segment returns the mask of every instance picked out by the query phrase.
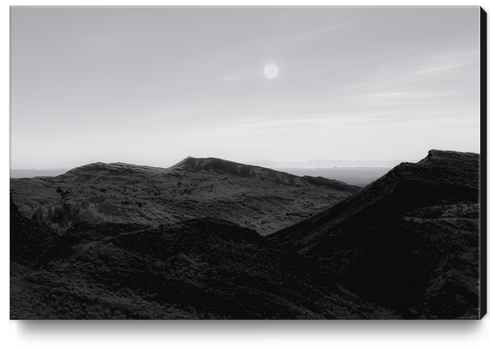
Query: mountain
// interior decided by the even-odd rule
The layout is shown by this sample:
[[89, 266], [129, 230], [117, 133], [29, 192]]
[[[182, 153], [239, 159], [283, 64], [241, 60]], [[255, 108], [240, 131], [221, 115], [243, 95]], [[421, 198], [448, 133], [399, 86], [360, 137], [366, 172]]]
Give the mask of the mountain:
[[253, 229], [264, 236], [306, 218], [347, 197], [361, 188], [335, 180], [309, 176], [301, 177], [269, 169], [212, 158], [195, 159], [190, 157], [169, 168], [161, 168], [120, 163], [93, 163], [76, 168], [56, 177], [44, 177], [11, 179], [11, 195], [21, 214], [63, 233], [77, 222], [85, 222], [93, 224], [110, 223], [126, 224], [131, 223], [156, 227], [198, 218], [213, 218], [227, 220], [240, 226]]
[[482, 254], [480, 239], [480, 206], [479, 183], [480, 155], [473, 153], [431, 150], [426, 158], [417, 163], [402, 163], [377, 180], [349, 198], [318, 214], [269, 236], [268, 239], [278, 245], [316, 259], [327, 272], [354, 293], [362, 297], [394, 310], [405, 318], [434, 318], [445, 319], [481, 317], [479, 300], [483, 284], [479, 280], [479, 275], [482, 271], [479, 261]]

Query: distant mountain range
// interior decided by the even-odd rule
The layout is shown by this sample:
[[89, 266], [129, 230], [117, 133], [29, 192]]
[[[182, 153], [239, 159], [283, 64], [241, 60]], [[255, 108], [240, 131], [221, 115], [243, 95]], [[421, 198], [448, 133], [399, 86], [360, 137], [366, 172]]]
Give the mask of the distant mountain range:
[[256, 165], [277, 169], [290, 168], [305, 168], [305, 169], [344, 167], [386, 167], [391, 168], [401, 163], [401, 160], [367, 160], [357, 161], [334, 159], [312, 159], [312, 160], [297, 162], [279, 162], [271, 160], [259, 160], [247, 162], [247, 164]]
[[427, 157], [417, 163], [402, 163], [362, 189], [336, 180], [310, 176], [299, 176], [263, 167], [232, 162], [216, 158], [187, 158], [168, 169], [117, 163], [95, 163], [76, 168], [56, 177], [11, 179], [10, 251], [11, 259], [10, 319], [480, 319], [486, 314], [486, 286], [483, 237], [484, 227], [481, 223], [480, 158], [479, 154], [431, 150]]
[[60, 169], [42, 170], [38, 170], [32, 169], [28, 170], [20, 169], [11, 169], [10, 172], [10, 177], [13, 178], [31, 178], [39, 176], [49, 176], [51, 177], [60, 175], [70, 170], [68, 169]]
[[[274, 169], [282, 171], [291, 172], [287, 169], [314, 169], [343, 168], [392, 168], [402, 162], [399, 160], [391, 160], [387, 161], [373, 160], [356, 161], [342, 160], [315, 159], [302, 162], [279, 162], [271, 160], [258, 160], [245, 163], [241, 165], [248, 165], [257, 166]], [[31, 169], [10, 169], [10, 178], [30, 178], [38, 176], [56, 176], [67, 172], [72, 169], [66, 168], [61, 168], [59, 169], [47, 169], [43, 170]], [[322, 172], [319, 176], [323, 176]]]
[[336, 167], [332, 168], [318, 168], [314, 169], [302, 168], [283, 168], [279, 170], [300, 176], [305, 176], [303, 175], [318, 177], [318, 176], [342, 181], [348, 184], [363, 187], [369, 184], [382, 176], [392, 169], [391, 167]]
[[[246, 164], [240, 164], [241, 166], [260, 167], [264, 169], [271, 168], [275, 170], [292, 174], [298, 176], [303, 176], [322, 177], [341, 181], [351, 185], [363, 187], [382, 176], [396, 165], [400, 163], [399, 161], [377, 161], [373, 160], [367, 161], [356, 161], [322, 160], [311, 160], [313, 161], [284, 163], [269, 161], [257, 161]], [[54, 177], [70, 171], [70, 169], [42, 170], [26, 170], [10, 169], [10, 178]]]

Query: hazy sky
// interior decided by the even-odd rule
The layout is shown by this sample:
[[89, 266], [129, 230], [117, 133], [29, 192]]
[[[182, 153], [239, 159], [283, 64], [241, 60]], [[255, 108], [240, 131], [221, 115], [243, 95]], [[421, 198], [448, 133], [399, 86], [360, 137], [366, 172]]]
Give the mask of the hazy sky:
[[[118, 162], [167, 167], [186, 157], [217, 157], [242, 162], [263, 159], [279, 161], [305, 161], [313, 158], [360, 160], [421, 160], [431, 148], [480, 152], [480, 62], [479, 7], [359, 8], [310, 7], [268, 8], [99, 8], [13, 7], [11, 11], [11, 164], [16, 169], [73, 167], [97, 161]], [[266, 78], [263, 69], [269, 64], [276, 64], [278, 77]]]

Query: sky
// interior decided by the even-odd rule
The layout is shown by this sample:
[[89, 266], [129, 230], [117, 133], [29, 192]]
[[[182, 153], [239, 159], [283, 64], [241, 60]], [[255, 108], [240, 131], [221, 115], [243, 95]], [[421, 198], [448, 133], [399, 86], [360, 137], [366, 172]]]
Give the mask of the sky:
[[122, 162], [167, 168], [186, 157], [216, 157], [241, 162], [264, 160], [295, 162], [314, 159], [379, 160], [418, 161], [432, 148], [480, 153], [480, 7], [152, 7], [11, 7], [10, 20], [10, 162], [13, 169], [44, 169], [69, 168], [95, 162]]

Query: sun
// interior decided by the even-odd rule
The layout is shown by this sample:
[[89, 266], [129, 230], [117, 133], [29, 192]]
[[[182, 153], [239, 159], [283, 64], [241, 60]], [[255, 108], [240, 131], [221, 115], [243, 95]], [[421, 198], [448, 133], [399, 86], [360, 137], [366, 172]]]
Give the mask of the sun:
[[279, 68], [274, 64], [270, 64], [266, 65], [263, 72], [266, 78], [269, 79], [273, 79], [277, 77], [279, 70]]

